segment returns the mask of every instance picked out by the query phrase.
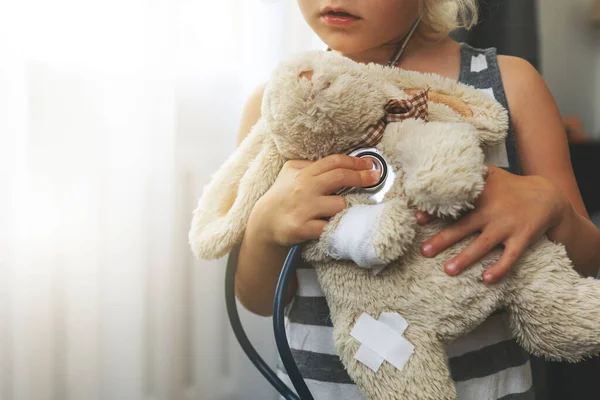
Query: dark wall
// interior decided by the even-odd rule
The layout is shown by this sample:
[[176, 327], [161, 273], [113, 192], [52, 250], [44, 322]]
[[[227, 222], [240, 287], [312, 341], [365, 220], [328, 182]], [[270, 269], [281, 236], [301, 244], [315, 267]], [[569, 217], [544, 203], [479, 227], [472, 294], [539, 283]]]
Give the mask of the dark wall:
[[536, 0], [479, 0], [480, 22], [471, 32], [461, 31], [453, 33], [453, 37], [459, 41], [466, 42], [475, 47], [482, 48], [497, 47], [499, 54], [518, 56], [527, 60], [539, 69], [539, 55], [537, 13]]

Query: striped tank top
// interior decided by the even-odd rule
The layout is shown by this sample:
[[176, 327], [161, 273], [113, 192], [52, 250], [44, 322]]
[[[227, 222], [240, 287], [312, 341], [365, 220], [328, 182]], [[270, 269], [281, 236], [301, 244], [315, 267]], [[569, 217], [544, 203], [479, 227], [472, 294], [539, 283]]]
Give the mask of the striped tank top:
[[[492, 315], [479, 327], [446, 347], [452, 378], [456, 383], [459, 400], [534, 400], [531, 364], [529, 356], [516, 342], [511, 332], [508, 316], [503, 310]], [[289, 343], [301, 373], [316, 400], [358, 400], [364, 398], [349, 376], [336, 353], [333, 337], [333, 329], [326, 300], [317, 279], [316, 271], [311, 265], [304, 263], [297, 268], [298, 291], [288, 310], [287, 331]], [[481, 90], [492, 96], [508, 110], [508, 105], [502, 82], [495, 49], [477, 49], [461, 43], [461, 69], [459, 81]], [[505, 144], [486, 150], [486, 164], [501, 167], [515, 174], [520, 174], [513, 129], [511, 122]], [[280, 364], [278, 372], [283, 381], [293, 387]]]

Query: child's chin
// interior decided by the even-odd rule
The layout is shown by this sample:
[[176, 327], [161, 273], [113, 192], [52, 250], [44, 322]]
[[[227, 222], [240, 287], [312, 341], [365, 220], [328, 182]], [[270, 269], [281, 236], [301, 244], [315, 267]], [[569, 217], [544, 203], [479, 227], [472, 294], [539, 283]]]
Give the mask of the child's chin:
[[361, 45], [356, 38], [352, 35], [347, 33], [343, 33], [339, 34], [335, 33], [327, 36], [322, 39], [327, 46], [333, 50], [348, 56], [360, 54], [368, 50], [370, 48], [367, 46]]

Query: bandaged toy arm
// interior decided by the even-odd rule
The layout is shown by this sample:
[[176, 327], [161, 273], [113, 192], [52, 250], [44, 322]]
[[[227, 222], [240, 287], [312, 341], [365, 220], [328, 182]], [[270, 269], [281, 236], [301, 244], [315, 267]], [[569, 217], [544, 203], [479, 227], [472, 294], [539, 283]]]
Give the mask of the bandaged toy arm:
[[486, 171], [483, 152], [474, 127], [466, 123], [434, 122], [426, 123], [420, 120], [411, 119], [388, 127], [388, 132], [397, 136], [397, 148], [404, 173], [404, 189], [409, 202], [420, 210], [441, 217], [458, 217], [462, 211], [469, 209], [483, 190]]
[[348, 208], [334, 216], [328, 223], [318, 243], [305, 253], [310, 261], [328, 261], [328, 259], [347, 260], [353, 261], [360, 267], [365, 268], [382, 267], [401, 257], [414, 239], [416, 222], [414, 215], [409, 209], [405, 200], [397, 198], [391, 199], [379, 204], [360, 204], [360, 195], [347, 195]]

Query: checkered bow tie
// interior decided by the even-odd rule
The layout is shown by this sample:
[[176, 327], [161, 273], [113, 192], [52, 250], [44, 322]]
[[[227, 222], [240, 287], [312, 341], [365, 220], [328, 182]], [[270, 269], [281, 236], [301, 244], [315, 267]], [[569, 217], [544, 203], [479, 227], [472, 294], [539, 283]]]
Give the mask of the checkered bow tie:
[[353, 150], [360, 147], [374, 147], [381, 141], [387, 124], [394, 122], [399, 122], [411, 118], [422, 119], [428, 123], [428, 97], [429, 89], [425, 89], [406, 99], [394, 99], [389, 101], [385, 107], [386, 114], [377, 124], [370, 126], [362, 137], [357, 143]]

